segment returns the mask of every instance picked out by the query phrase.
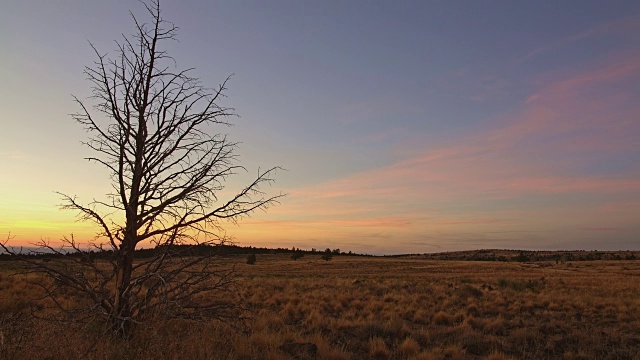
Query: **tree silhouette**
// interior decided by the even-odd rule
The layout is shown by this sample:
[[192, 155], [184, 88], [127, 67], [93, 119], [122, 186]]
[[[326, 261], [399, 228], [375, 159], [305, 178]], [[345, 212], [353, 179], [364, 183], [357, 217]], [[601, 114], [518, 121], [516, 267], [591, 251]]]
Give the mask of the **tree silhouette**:
[[[227, 242], [220, 220], [236, 221], [254, 211], [274, 204], [281, 195], [269, 196], [261, 190], [261, 186], [272, 182], [276, 167], [258, 173], [254, 180], [225, 199], [220, 195], [229, 177], [245, 169], [237, 163], [236, 144], [217, 131], [215, 127], [231, 125], [228, 121], [235, 111], [220, 105], [228, 78], [214, 90], [206, 88], [189, 75], [191, 69], [180, 70], [161, 45], [176, 38], [177, 27], [163, 19], [158, 0], [143, 3], [151, 22], [141, 23], [134, 15], [135, 33], [117, 42], [117, 57], [109, 58], [91, 45], [97, 57], [93, 66], [84, 69], [93, 87], [92, 106], [74, 96], [80, 111], [72, 116], [90, 135], [84, 144], [94, 153], [87, 159], [109, 170], [112, 190], [105, 199], [83, 204], [74, 197], [63, 194], [64, 208], [78, 212], [82, 220], [94, 222], [101, 230], [91, 246], [93, 250], [112, 250], [108, 264], [92, 261], [82, 256], [47, 262], [32, 262], [33, 270], [47, 275], [54, 280], [40, 285], [53, 300], [65, 287], [82, 300], [73, 309], [60, 302], [55, 303], [68, 314], [83, 314], [87, 317], [98, 316], [106, 321], [112, 331], [128, 337], [134, 325], [155, 317], [216, 318], [227, 321], [237, 316], [236, 303], [221, 303], [215, 295], [216, 291], [227, 290], [233, 282], [230, 271], [212, 270], [216, 246]], [[40, 242], [41, 250], [61, 254], [69, 251], [80, 252], [80, 247], [72, 236], [64, 239], [65, 249], [54, 248], [44, 241]], [[151, 258], [137, 259], [135, 249], [141, 244], [153, 244], [157, 250]], [[212, 248], [205, 255], [187, 256], [190, 248], [176, 245], [195, 244]]]
[[327, 248], [324, 252], [320, 259], [322, 259], [326, 261], [328, 261], [332, 259], [333, 258], [333, 254], [331, 250], [332, 249]]

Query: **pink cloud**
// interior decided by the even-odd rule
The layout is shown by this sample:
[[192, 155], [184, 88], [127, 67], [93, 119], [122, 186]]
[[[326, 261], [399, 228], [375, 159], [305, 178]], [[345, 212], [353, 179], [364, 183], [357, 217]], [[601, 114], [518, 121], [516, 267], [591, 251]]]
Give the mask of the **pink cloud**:
[[[637, 132], [640, 125], [632, 117], [639, 112], [639, 107], [626, 99], [624, 95], [608, 97], [609, 102], [599, 102], [590, 95], [593, 90], [612, 82], [616, 83], [633, 81], [640, 76], [640, 53], [613, 59], [608, 64], [545, 84], [516, 112], [507, 115], [499, 122], [504, 125], [488, 132], [472, 135], [456, 141], [459, 145], [425, 149], [420, 153], [386, 167], [364, 172], [304, 190], [317, 198], [335, 198], [352, 196], [391, 197], [399, 195], [419, 197], [444, 190], [447, 197], [457, 197], [445, 190], [455, 190], [461, 195], [492, 190], [515, 195], [525, 192], [557, 193], [583, 191], [621, 192], [640, 189], [640, 182], [634, 179], [612, 179], [571, 175], [569, 170], [554, 165], [554, 161], [567, 153], [577, 153], [590, 149], [602, 151], [627, 149], [619, 147], [621, 143], [637, 142], [634, 137], [623, 135]], [[566, 134], [571, 135], [565, 138], [553, 139]], [[590, 130], [598, 130], [597, 136]]]
[[[587, 167], [594, 165], [593, 154], [612, 160], [639, 150], [640, 107], [629, 88], [640, 79], [640, 52], [613, 55], [606, 63], [597, 64], [586, 70], [556, 75], [553, 79], [538, 82], [538, 88], [518, 109], [495, 119], [493, 129], [450, 139], [420, 148], [411, 147], [399, 152], [410, 155], [390, 165], [356, 173], [319, 184], [291, 190], [282, 205], [268, 214], [274, 222], [261, 222], [260, 228], [271, 228], [273, 238], [297, 238], [356, 239], [367, 242], [385, 242], [411, 241], [424, 244], [446, 238], [475, 244], [490, 238], [503, 242], [513, 241], [515, 231], [525, 242], [527, 233], [553, 231], [566, 237], [589, 224], [603, 224], [594, 228], [629, 229], [634, 214], [640, 213], [640, 203], [618, 200], [640, 197], [640, 170], [610, 173], [591, 173]], [[535, 200], [543, 195], [553, 203], [537, 206]], [[589, 205], [575, 205], [576, 198]], [[502, 234], [488, 237], [488, 233]]]
[[[557, 162], [563, 159], [569, 159], [569, 155], [578, 155], [593, 151], [602, 154], [626, 153], [639, 149], [640, 125], [637, 120], [640, 115], [640, 108], [632, 89], [640, 80], [640, 51], [632, 53], [622, 53], [610, 58], [608, 62], [569, 76], [556, 74], [554, 80], [543, 82], [537, 91], [527, 99], [519, 110], [502, 116], [499, 120], [502, 126], [490, 132], [476, 135], [485, 148], [510, 153], [511, 157], [539, 164], [546, 161]], [[562, 173], [563, 169], [555, 169], [556, 172]], [[578, 161], [590, 161], [586, 158]]]
[[527, 193], [531, 192], [538, 193], [557, 194], [575, 192], [597, 192], [601, 193], [614, 192], [629, 192], [640, 191], [640, 179], [601, 179], [597, 178], [583, 179], [576, 178], [548, 177], [546, 178], [529, 178], [519, 179], [511, 183], [506, 185], [507, 189], [515, 191], [519, 193]]

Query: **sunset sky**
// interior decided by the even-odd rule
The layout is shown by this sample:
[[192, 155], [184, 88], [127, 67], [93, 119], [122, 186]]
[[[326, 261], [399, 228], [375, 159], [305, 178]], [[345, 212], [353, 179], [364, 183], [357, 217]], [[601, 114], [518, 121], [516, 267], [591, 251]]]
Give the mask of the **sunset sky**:
[[[336, 248], [374, 254], [417, 253], [486, 248], [640, 250], [640, 1], [166, 1], [161, 2], [165, 18], [180, 27], [179, 41], [164, 44], [180, 68], [191, 68], [206, 86], [214, 87], [233, 73], [223, 105], [234, 107], [240, 116], [233, 128], [219, 128], [240, 143], [239, 155], [249, 172], [228, 183], [229, 189], [238, 189], [260, 169], [278, 165], [288, 170], [280, 172], [269, 193], [287, 193], [280, 205], [225, 227], [241, 246]], [[87, 136], [69, 115], [78, 110], [71, 97], [87, 98], [91, 93], [82, 68], [95, 60], [89, 40], [102, 52], [114, 53], [114, 40], [134, 30], [128, 10], [146, 20], [140, 4], [134, 1], [34, 1], [4, 0], [0, 14], [0, 240], [14, 235], [13, 245], [27, 244], [42, 238], [55, 241], [71, 233], [84, 242], [93, 238], [93, 225], [76, 222], [75, 214], [58, 209], [61, 200], [55, 191], [77, 196], [82, 202], [101, 197], [110, 189], [106, 171], [82, 158], [92, 154], [80, 144]]]

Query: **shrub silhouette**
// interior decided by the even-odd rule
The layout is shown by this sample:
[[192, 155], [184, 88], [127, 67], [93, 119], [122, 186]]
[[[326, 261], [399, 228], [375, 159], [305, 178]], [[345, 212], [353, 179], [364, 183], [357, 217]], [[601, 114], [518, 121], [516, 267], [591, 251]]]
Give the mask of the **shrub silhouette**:
[[328, 261], [332, 259], [333, 255], [331, 250], [327, 248], [321, 258], [322, 259], [326, 261]]
[[256, 263], [256, 256], [255, 254], [251, 254], [247, 256], [246, 264], [252, 265]]

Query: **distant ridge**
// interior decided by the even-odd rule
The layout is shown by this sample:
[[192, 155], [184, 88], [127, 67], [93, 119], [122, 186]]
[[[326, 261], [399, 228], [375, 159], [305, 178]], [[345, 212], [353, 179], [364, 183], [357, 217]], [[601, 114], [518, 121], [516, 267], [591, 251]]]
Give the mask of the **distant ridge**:
[[424, 254], [419, 256], [426, 259], [433, 260], [485, 261], [513, 261], [522, 262], [545, 261], [553, 261], [557, 262], [576, 261], [615, 260], [635, 260], [640, 259], [640, 251], [623, 250], [615, 251], [585, 250], [542, 250], [538, 251], [534, 250], [500, 249], [482, 249], [480, 250], [473, 250], [433, 253]]
[[[492, 249], [469, 250], [431, 253], [423, 253], [388, 255], [376, 255], [355, 253], [351, 251], [346, 252], [339, 249], [326, 249], [322, 250], [314, 249], [308, 250], [297, 248], [275, 248], [229, 245], [225, 244], [216, 246], [200, 245], [175, 245], [172, 250], [175, 255], [194, 256], [206, 254], [213, 252], [220, 256], [226, 256], [256, 254], [322, 254], [328, 251], [334, 256], [348, 256], [406, 258], [430, 260], [467, 261], [533, 262], [543, 261], [550, 262], [613, 260], [640, 260], [640, 251], [625, 250], [613, 251], [587, 250], [542, 250]], [[73, 256], [73, 252], [61, 250], [61, 254], [54, 254], [51, 250], [34, 247], [13, 247], [12, 249], [24, 256], [42, 257], [61, 256]], [[163, 248], [144, 248], [136, 250], [137, 258], [143, 258], [153, 256]], [[112, 253], [111, 249], [103, 252], [89, 251], [90, 255], [97, 259], [110, 257]], [[0, 251], [0, 260], [12, 260], [13, 256]]]

